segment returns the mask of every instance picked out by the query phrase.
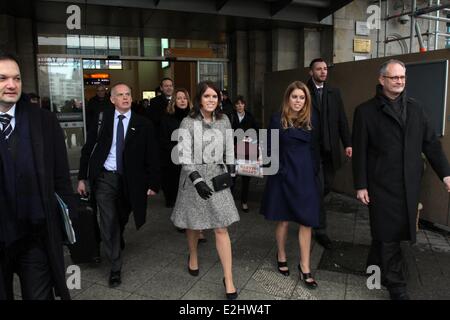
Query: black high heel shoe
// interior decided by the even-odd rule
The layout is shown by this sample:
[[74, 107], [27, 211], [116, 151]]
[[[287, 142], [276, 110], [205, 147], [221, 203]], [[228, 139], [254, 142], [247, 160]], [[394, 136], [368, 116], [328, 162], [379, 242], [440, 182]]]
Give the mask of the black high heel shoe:
[[290, 274], [289, 270], [282, 270], [279, 268], [287, 267], [287, 261], [282, 262], [278, 261], [278, 253], [277, 251], [276, 256], [278, 271], [284, 276], [289, 276]]
[[199, 274], [199, 269], [190, 269], [189, 263], [190, 261], [190, 255], [188, 255], [188, 271], [190, 275], [194, 276], [198, 276]]
[[[303, 273], [303, 272], [299, 263], [298, 268], [298, 269], [300, 273], [300, 279], [303, 281], [307, 288], [312, 289], [313, 289], [317, 288], [318, 284], [317, 283], [312, 276], [312, 274], [310, 273]], [[311, 281], [306, 281], [309, 280]]]
[[238, 294], [237, 289], [235, 292], [231, 293], [227, 293], [226, 290], [225, 278], [223, 278], [223, 284], [225, 288], [225, 292], [227, 300], [236, 300], [238, 296]]

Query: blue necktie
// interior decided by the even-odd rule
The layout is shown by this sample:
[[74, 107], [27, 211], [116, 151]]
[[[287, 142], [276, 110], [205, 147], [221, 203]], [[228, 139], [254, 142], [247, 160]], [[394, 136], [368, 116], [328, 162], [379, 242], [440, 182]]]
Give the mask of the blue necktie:
[[318, 100], [320, 104], [322, 104], [322, 100], [323, 88], [317, 88], [317, 89], [319, 100]]
[[119, 115], [118, 117], [119, 119], [117, 127], [116, 140], [116, 169], [121, 175], [123, 172], [123, 159], [124, 139], [124, 128], [122, 120], [126, 117], [123, 115]]
[[12, 131], [12, 126], [11, 124], [12, 116], [8, 114], [4, 114], [0, 115], [0, 122], [2, 125], [2, 129], [1, 131], [7, 140]]

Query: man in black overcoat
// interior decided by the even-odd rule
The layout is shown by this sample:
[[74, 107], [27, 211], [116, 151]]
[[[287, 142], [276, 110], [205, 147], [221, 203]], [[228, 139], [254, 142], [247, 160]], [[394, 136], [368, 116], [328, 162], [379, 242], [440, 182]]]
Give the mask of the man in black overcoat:
[[75, 201], [70, 179], [68, 161], [63, 132], [57, 119], [53, 113], [31, 105], [28, 99], [22, 95], [22, 85], [19, 65], [15, 57], [8, 54], [0, 53], [0, 225], [0, 299], [14, 299], [13, 284], [13, 273], [17, 274], [20, 280], [22, 300], [54, 300], [54, 293], [66, 300], [71, 299], [66, 285], [63, 249], [63, 223], [55, 195], [56, 192], [69, 207], [72, 219], [76, 218], [75, 213]]
[[109, 287], [115, 287], [121, 284], [121, 270], [123, 262], [122, 258], [121, 237], [131, 211], [133, 211], [135, 224], [138, 230], [146, 221], [147, 197], [155, 194], [159, 188], [159, 165], [158, 150], [152, 123], [131, 110], [132, 101], [131, 90], [126, 84], [118, 83], [111, 90], [111, 101], [116, 107], [111, 110], [106, 110], [103, 114], [102, 125], [97, 135], [98, 130], [90, 130], [81, 154], [79, 175], [78, 192], [83, 195], [86, 193], [86, 182], [88, 178], [98, 205], [100, 232], [106, 255], [111, 262], [111, 271], [109, 279]]
[[336, 171], [342, 166], [342, 153], [341, 142], [345, 149], [345, 153], [347, 157], [352, 158], [352, 153], [351, 136], [347, 119], [344, 110], [343, 103], [339, 89], [331, 87], [326, 81], [328, 76], [328, 68], [326, 62], [320, 58], [316, 58], [310, 62], [310, 78], [307, 84], [310, 91], [313, 106], [313, 110], [318, 120], [318, 127], [313, 128], [313, 135], [315, 143], [315, 152], [321, 154], [315, 157], [320, 160], [320, 164], [323, 195], [320, 216], [320, 224], [318, 228], [315, 228], [315, 238], [317, 242], [327, 249], [331, 249], [332, 243], [326, 232], [327, 225], [326, 220], [326, 211], [323, 204], [323, 198], [331, 191]]
[[162, 94], [155, 97], [150, 100], [150, 104], [146, 110], [146, 114], [147, 118], [151, 120], [155, 129], [155, 133], [158, 138], [159, 135], [161, 118], [165, 113], [167, 107], [172, 97], [174, 90], [174, 81], [170, 78], [163, 78], [160, 83], [160, 89]]
[[408, 97], [405, 91], [406, 77], [406, 68], [402, 61], [390, 60], [381, 65], [375, 97], [358, 106], [354, 114], [353, 131], [353, 164], [354, 186], [357, 191], [357, 198], [369, 207], [372, 242], [367, 264], [380, 266], [381, 272], [381, 282], [389, 291], [392, 299], [409, 299], [406, 289], [405, 270], [406, 266], [400, 245], [401, 241], [410, 241], [414, 243], [416, 239], [416, 221], [423, 167], [422, 152], [426, 156], [431, 165], [450, 193], [450, 167], [434, 128], [430, 123], [424, 108], [417, 100]]

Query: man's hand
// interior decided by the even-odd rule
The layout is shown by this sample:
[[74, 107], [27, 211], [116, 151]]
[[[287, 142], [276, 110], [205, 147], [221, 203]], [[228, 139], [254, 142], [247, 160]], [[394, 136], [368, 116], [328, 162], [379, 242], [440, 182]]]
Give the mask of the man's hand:
[[155, 196], [156, 194], [156, 192], [152, 191], [154, 190], [148, 189], [147, 194], [147, 196]]
[[78, 194], [80, 194], [82, 196], [87, 196], [85, 180], [79, 180], [77, 190]]
[[345, 149], [345, 153], [347, 157], [352, 158], [352, 147], [348, 147]]
[[369, 199], [368, 190], [366, 189], [361, 189], [357, 190], [357, 199], [364, 203], [364, 204], [368, 205], [370, 201]]
[[443, 179], [443, 180], [446, 188], [449, 193], [450, 191], [450, 176], [448, 176]]

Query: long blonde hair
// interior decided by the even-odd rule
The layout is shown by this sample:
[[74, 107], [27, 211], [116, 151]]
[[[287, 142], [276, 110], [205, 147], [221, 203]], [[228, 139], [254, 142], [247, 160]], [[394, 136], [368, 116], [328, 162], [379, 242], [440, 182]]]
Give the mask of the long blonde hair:
[[[290, 127], [301, 128], [308, 130], [312, 130], [311, 117], [311, 96], [308, 88], [303, 82], [299, 81], [295, 81], [288, 86], [284, 94], [283, 103], [281, 109], [281, 120], [282, 126], [285, 130]], [[303, 91], [305, 95], [305, 103], [302, 109], [300, 110], [297, 118], [292, 118], [290, 110], [289, 101], [291, 93], [298, 88]]]
[[188, 102], [188, 106], [187, 107], [189, 110], [192, 109], [192, 103], [190, 99], [190, 96], [187, 90], [183, 88], [179, 88], [175, 90], [169, 103], [166, 110], [168, 114], [173, 114], [175, 113], [176, 99], [177, 93], [180, 92], [184, 93], [185, 96]]

